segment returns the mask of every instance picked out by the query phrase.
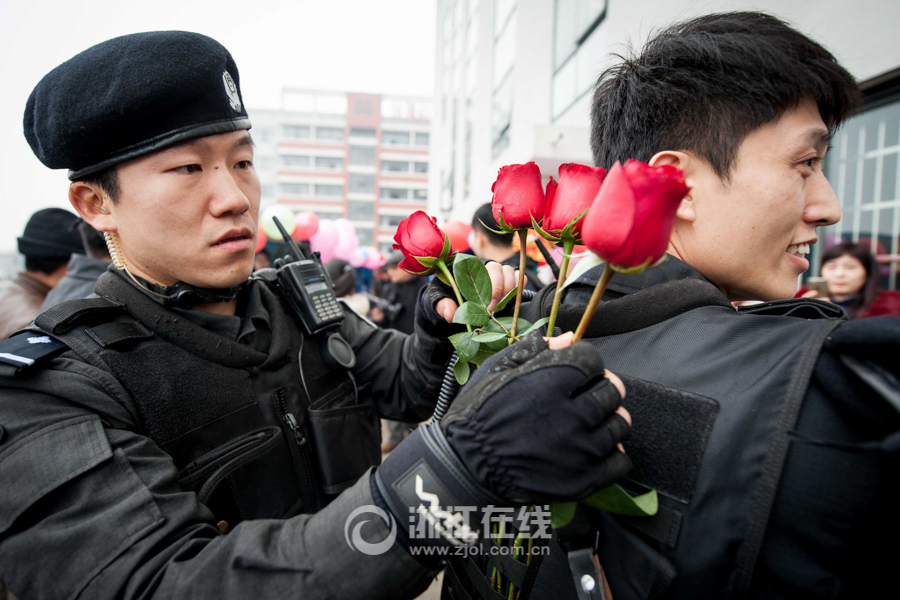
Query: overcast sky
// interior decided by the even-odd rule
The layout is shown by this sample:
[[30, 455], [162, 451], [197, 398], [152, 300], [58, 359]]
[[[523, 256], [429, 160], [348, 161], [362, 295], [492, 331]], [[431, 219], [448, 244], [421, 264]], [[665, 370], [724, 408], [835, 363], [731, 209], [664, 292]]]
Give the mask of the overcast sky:
[[0, 211], [0, 253], [12, 252], [28, 217], [38, 209], [50, 206], [68, 207], [66, 171], [50, 171], [35, 158], [22, 134], [22, 117], [26, 101], [33, 87], [48, 71], [83, 50], [108, 38], [141, 31], [181, 29], [207, 34], [222, 43], [233, 55], [240, 71], [243, 98], [248, 108], [278, 108], [281, 87], [289, 86], [321, 89], [432, 96], [433, 91], [436, 0], [259, 0], [240, 2], [232, 0], [153, 0], [149, 2], [114, 0], [0, 0], [0, 129], [4, 134], [0, 139]]

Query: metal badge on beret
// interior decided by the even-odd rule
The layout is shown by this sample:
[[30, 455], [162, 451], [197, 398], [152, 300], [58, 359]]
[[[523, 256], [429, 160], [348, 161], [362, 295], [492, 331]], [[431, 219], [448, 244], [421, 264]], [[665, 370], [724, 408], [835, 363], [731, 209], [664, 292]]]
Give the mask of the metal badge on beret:
[[75, 180], [115, 165], [191, 139], [250, 128], [250, 122], [241, 97], [238, 69], [229, 52], [212, 38], [192, 32], [163, 31], [126, 35], [97, 44], [55, 68], [38, 83], [27, 102], [24, 118], [24, 133], [34, 153], [49, 168], [69, 168], [69, 179]]

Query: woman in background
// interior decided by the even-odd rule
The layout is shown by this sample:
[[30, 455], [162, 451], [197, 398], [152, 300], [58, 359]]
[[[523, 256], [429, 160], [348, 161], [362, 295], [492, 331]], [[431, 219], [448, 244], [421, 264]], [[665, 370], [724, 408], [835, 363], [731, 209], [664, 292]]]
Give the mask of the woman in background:
[[[878, 265], [868, 246], [860, 243], [844, 242], [828, 249], [823, 253], [820, 274], [827, 282], [829, 297], [823, 298], [841, 306], [848, 314], [851, 320], [877, 316], [900, 316], [900, 291], [878, 290], [879, 276]], [[797, 296], [816, 297], [818, 292], [808, 291], [803, 287]]]

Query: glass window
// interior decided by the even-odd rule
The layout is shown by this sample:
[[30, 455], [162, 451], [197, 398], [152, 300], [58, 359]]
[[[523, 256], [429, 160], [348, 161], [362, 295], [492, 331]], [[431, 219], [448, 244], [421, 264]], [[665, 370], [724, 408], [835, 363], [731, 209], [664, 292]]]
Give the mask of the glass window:
[[602, 18], [606, 8], [606, 0], [556, 0], [555, 9], [555, 29], [554, 68], [558, 69], [573, 55], [585, 38], [587, 34], [597, 26]]
[[410, 162], [401, 161], [381, 160], [382, 171], [391, 172], [409, 172]]
[[419, 173], [428, 173], [429, 168], [429, 164], [425, 162], [414, 162], [414, 172]]
[[516, 6], [516, 0], [496, 0], [495, 5], [495, 34], [502, 30], [503, 28]]
[[343, 162], [343, 158], [339, 157], [315, 157], [315, 166], [319, 169], [325, 169], [336, 170], [343, 169], [344, 164]]
[[493, 80], [493, 85], [495, 89], [500, 85], [511, 71], [514, 63], [516, 38], [516, 30], [515, 23], [511, 22], [503, 31], [495, 41], [494, 47]]
[[292, 195], [309, 195], [309, 185], [305, 183], [279, 183], [279, 190], [281, 194]]
[[392, 131], [382, 131], [382, 143], [386, 145], [410, 145], [410, 132]]
[[270, 184], [266, 184], [261, 186], [261, 195], [265, 198], [269, 198], [273, 196], [273, 186]]
[[812, 266], [807, 275], [818, 274], [822, 251], [835, 244], [847, 240], [868, 244], [881, 266], [881, 286], [897, 290], [900, 265], [900, 182], [897, 177], [900, 164], [900, 97], [892, 102], [867, 110], [847, 121], [832, 139], [832, 147], [826, 155], [824, 169], [842, 209], [843, 217], [837, 224], [820, 230], [820, 243], [813, 245]]
[[343, 141], [344, 137], [344, 132], [343, 128], [333, 127], [316, 127], [316, 137], [318, 140], [322, 140]]
[[413, 191], [413, 200], [427, 200], [428, 194], [426, 189], [417, 189]]
[[310, 164], [310, 156], [288, 155], [282, 155], [281, 160], [283, 165], [289, 167], [308, 167]]
[[266, 155], [260, 155], [255, 157], [254, 162], [256, 166], [258, 171], [266, 171], [271, 170], [274, 165], [274, 160], [272, 156]]
[[376, 138], [376, 130], [373, 128], [351, 128], [350, 134], [352, 137], [369, 138]]
[[349, 164], [353, 165], [372, 166], [376, 165], [376, 149], [372, 146], [351, 146], [349, 150]]
[[357, 174], [351, 173], [348, 179], [348, 188], [350, 193], [375, 193], [375, 179], [374, 175]]
[[311, 130], [309, 126], [289, 125], [284, 125], [282, 128], [284, 137], [298, 139], [307, 139], [311, 137]]
[[598, 57], [606, 53], [605, 42], [607, 41], [598, 27], [605, 17], [606, 11], [606, 0], [558, 0], [555, 7], [556, 14], [555, 23], [554, 74], [552, 85], [552, 115], [554, 119], [560, 116], [580, 98], [591, 90], [596, 81], [598, 70]]
[[371, 202], [350, 200], [347, 204], [348, 212], [348, 219], [359, 221], [374, 221], [374, 204]]
[[272, 136], [271, 128], [259, 128], [254, 130], [252, 134], [255, 140], [261, 143], [266, 143], [270, 141]]
[[404, 216], [382, 215], [380, 217], [379, 226], [385, 228], [394, 228], [398, 227], [401, 221], [407, 217]]
[[382, 187], [380, 190], [380, 197], [383, 199], [400, 199], [404, 200], [408, 199], [409, 195], [409, 190], [407, 189], [390, 188]]
[[331, 185], [315, 184], [315, 196], [320, 197], [342, 197], [344, 192], [343, 185]]
[[511, 82], [512, 78], [510, 76], [501, 87], [494, 92], [492, 103], [492, 141], [493, 151], [495, 156], [509, 145], [509, 129], [511, 117], [512, 103], [512, 87]]
[[429, 146], [429, 141], [430, 135], [426, 132], [417, 132], [415, 135], [415, 146]]
[[374, 233], [373, 229], [369, 228], [361, 227], [356, 227], [356, 233], [361, 246], [371, 246], [374, 241]]

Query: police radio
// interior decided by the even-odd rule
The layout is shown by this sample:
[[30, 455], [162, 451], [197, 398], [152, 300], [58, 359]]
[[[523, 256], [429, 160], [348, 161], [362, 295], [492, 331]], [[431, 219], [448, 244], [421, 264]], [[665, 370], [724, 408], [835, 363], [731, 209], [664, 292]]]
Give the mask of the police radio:
[[318, 256], [303, 251], [294, 241], [277, 218], [273, 217], [274, 222], [290, 252], [283, 258], [276, 259], [274, 265], [277, 275], [277, 284], [294, 312], [300, 319], [308, 334], [313, 335], [332, 328], [337, 329], [344, 319], [344, 314], [333, 292], [333, 285]]

